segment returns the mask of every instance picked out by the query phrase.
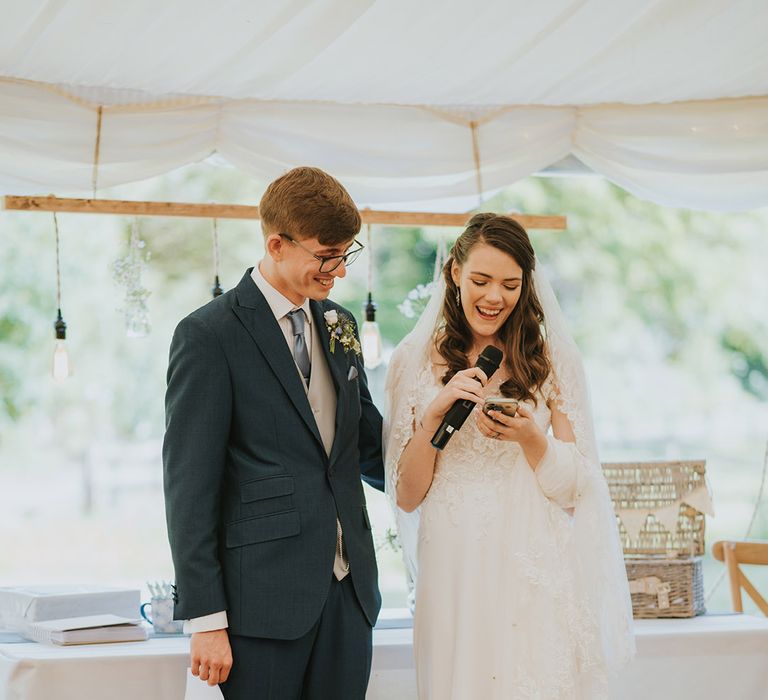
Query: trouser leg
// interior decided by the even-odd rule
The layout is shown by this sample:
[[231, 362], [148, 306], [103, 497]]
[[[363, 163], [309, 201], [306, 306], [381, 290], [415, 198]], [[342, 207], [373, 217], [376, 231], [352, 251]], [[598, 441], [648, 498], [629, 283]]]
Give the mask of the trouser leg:
[[316, 623], [309, 633], [296, 640], [278, 640], [230, 635], [230, 643], [233, 655], [233, 666], [227, 682], [219, 685], [225, 700], [301, 700], [303, 680], [312, 650], [319, 623]]
[[360, 606], [353, 588], [351, 575], [339, 581], [334, 578], [318, 627], [304, 680], [303, 700], [364, 700], [371, 669], [372, 651], [372, 629]]

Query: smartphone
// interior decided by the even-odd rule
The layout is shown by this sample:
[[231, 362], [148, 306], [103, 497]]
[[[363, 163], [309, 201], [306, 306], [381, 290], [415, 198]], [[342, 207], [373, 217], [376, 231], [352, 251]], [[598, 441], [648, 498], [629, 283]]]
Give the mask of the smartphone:
[[491, 411], [498, 411], [509, 417], [514, 417], [516, 413], [519, 400], [501, 396], [492, 396], [485, 399], [482, 410], [487, 415]]

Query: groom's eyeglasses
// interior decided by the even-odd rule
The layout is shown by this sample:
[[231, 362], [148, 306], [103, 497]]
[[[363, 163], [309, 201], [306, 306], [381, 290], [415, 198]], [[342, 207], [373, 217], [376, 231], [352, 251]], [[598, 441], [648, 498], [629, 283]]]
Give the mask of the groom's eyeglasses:
[[347, 266], [351, 265], [359, 256], [365, 247], [355, 239], [354, 243], [357, 247], [353, 248], [343, 255], [333, 256], [320, 256], [286, 234], [279, 234], [279, 235], [307, 252], [320, 262], [319, 272], [331, 272], [337, 269], [343, 263]]

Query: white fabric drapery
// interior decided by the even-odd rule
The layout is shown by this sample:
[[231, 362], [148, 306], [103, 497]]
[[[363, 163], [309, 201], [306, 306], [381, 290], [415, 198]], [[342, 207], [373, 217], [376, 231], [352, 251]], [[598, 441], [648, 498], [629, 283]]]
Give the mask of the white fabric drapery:
[[733, 210], [768, 205], [768, 42], [764, 41], [768, 4], [746, 0], [710, 0], [682, 5], [674, 0], [557, 0], [534, 7], [522, 0], [476, 4], [465, 0], [426, 0], [422, 3], [328, 0], [306, 3], [231, 2], [221, 7], [206, 2], [171, 0], [160, 9], [146, 0], [125, 4], [35, 0], [9, 8], [0, 27], [0, 193], [90, 193], [98, 105], [104, 105], [98, 185], [102, 187], [140, 180], [215, 154], [265, 182], [297, 164], [320, 165], [340, 178], [360, 204], [380, 207], [442, 202], [442, 209], [466, 209], [477, 201], [470, 121], [477, 121], [484, 190], [494, 191], [572, 154], [593, 170], [641, 197], [668, 205]]
[[577, 105], [613, 103], [643, 104], [768, 94], [765, 32], [767, 8], [761, 0], [549, 0], [537, 4], [521, 0], [385, 0], [228, 0], [223, 4], [204, 0], [135, 0], [129, 4], [116, 0], [29, 0], [4, 4], [0, 35], [0, 75], [48, 83], [148, 91], [156, 96], [171, 93], [274, 100], [320, 100], [344, 103], [503, 105]]

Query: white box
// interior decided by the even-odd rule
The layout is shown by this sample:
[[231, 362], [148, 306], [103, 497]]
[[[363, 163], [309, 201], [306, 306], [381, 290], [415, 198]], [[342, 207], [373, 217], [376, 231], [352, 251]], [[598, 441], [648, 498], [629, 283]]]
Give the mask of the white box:
[[139, 613], [141, 593], [139, 589], [126, 589], [84, 584], [82, 585], [66, 585], [24, 586], [0, 588], [0, 626], [15, 631], [24, 631], [29, 624], [41, 621], [95, 615], [110, 614], [128, 618], [137, 618]]

